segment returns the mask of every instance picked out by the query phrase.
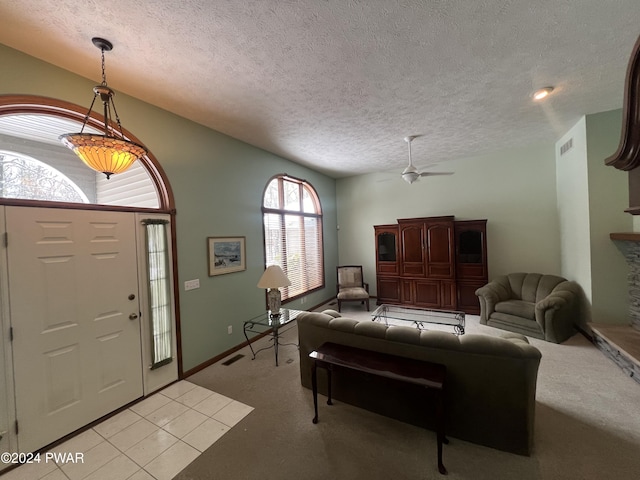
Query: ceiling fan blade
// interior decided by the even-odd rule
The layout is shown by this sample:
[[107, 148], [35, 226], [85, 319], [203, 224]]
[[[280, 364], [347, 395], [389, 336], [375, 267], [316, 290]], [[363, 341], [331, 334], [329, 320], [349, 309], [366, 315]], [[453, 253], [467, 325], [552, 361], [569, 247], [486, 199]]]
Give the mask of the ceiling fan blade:
[[452, 175], [455, 173], [453, 172], [422, 172], [418, 175], [423, 176], [427, 176], [446, 175]]

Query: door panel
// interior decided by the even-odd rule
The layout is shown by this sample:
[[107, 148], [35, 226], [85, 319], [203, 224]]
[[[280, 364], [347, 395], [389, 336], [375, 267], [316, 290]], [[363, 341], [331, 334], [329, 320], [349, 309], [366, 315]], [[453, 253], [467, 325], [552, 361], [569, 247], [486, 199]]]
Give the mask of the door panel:
[[441, 223], [427, 224], [426, 228], [427, 252], [427, 276], [441, 278], [454, 278], [454, 254], [453, 247], [454, 243], [453, 230], [453, 222]]
[[456, 282], [442, 280], [440, 283], [441, 289], [441, 308], [443, 309], [456, 310], [457, 306], [456, 286]]
[[437, 280], [415, 280], [415, 289], [416, 293], [415, 298], [415, 305], [417, 306], [429, 308], [441, 308], [440, 287], [440, 282]]
[[410, 225], [401, 225], [401, 275], [425, 276], [424, 245], [424, 232], [422, 224]]
[[390, 278], [378, 277], [377, 282], [377, 293], [378, 303], [398, 303], [401, 301], [400, 290], [400, 282], [398, 278]]
[[468, 282], [458, 282], [457, 286], [458, 308], [468, 314], [473, 314], [477, 315], [480, 314], [480, 306], [478, 297], [475, 295], [475, 291], [483, 286], [486, 282], [476, 282], [470, 281]]
[[[11, 320], [14, 331], [13, 343], [17, 417], [20, 425], [18, 445], [21, 452], [33, 451], [142, 396], [142, 375], [135, 232], [135, 216], [131, 213], [16, 207], [6, 207], [8, 237], [8, 269], [11, 282], [10, 298]], [[135, 300], [128, 300], [131, 294], [135, 294]], [[128, 319], [132, 313], [137, 317], [133, 320]]]

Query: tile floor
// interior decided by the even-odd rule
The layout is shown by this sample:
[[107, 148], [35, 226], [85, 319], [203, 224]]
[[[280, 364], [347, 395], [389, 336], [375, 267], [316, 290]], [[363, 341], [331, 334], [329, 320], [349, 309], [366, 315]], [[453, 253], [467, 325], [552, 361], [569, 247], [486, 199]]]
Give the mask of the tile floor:
[[50, 453], [69, 454], [82, 453], [83, 462], [46, 461], [21, 466], [1, 476], [1, 480], [170, 480], [231, 428], [252, 411], [251, 407], [186, 381], [180, 381], [153, 395], [90, 429], [51, 449]]

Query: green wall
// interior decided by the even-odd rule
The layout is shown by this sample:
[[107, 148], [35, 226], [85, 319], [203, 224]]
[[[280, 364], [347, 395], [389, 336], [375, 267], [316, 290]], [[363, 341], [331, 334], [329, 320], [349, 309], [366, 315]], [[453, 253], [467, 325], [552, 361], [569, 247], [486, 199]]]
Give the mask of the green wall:
[[[179, 293], [184, 370], [188, 370], [243, 342], [242, 322], [265, 311], [264, 290], [258, 289], [256, 285], [264, 267], [261, 207], [264, 188], [273, 175], [284, 173], [308, 180], [316, 189], [320, 197], [324, 215], [325, 288], [308, 296], [304, 305], [298, 300], [286, 305], [293, 308], [306, 308], [320, 303], [335, 295], [335, 271], [338, 255], [336, 228], [337, 221], [335, 180], [299, 165], [118, 92], [118, 85], [111, 85], [117, 92], [116, 103], [123, 126], [144, 143], [157, 159], [166, 173], [175, 197], [177, 212], [176, 216]], [[88, 109], [95, 83], [0, 44], [0, 63], [2, 67], [0, 78], [0, 94], [26, 94], [46, 96], [71, 102]], [[207, 236], [246, 236], [246, 271], [208, 278], [206, 242]], [[200, 279], [200, 289], [185, 291], [182, 287], [185, 280]], [[229, 335], [226, 328], [233, 326], [233, 333]]]
[[[561, 247], [561, 268], [562, 276], [574, 280], [580, 284], [584, 292], [584, 296], [581, 303], [583, 311], [581, 326], [586, 329], [586, 325], [590, 320], [592, 297], [592, 275], [590, 229], [589, 194], [588, 179], [586, 118], [582, 117], [556, 144], [557, 202], [561, 229], [560, 233]], [[564, 154], [560, 155], [560, 148], [568, 142], [572, 142], [573, 147], [567, 150]]]
[[[487, 241], [490, 278], [515, 271], [538, 272], [560, 274], [561, 266], [553, 144], [505, 151], [492, 155], [442, 162], [434, 171], [454, 171], [454, 175], [423, 178], [410, 186], [400, 178], [401, 167], [389, 173], [363, 175], [337, 180], [337, 193], [340, 255], [338, 260], [343, 264], [363, 264], [367, 281], [375, 293], [375, 251], [373, 225], [395, 223], [398, 218], [453, 215], [458, 219], [487, 219]], [[418, 152], [420, 145], [416, 141], [414, 151]]]
[[[621, 109], [582, 117], [571, 129], [556, 142], [556, 168], [558, 183], [557, 195], [561, 229], [562, 275], [575, 280], [583, 287], [585, 310], [582, 327], [588, 330], [587, 321], [602, 323], [626, 323], [628, 315], [628, 291], [627, 280], [628, 268], [623, 255], [609, 236], [611, 232], [632, 230], [632, 216], [624, 212], [628, 202], [628, 187], [626, 173], [605, 165], [604, 160], [616, 150], [619, 141], [622, 121]], [[574, 146], [561, 156], [560, 148], [570, 140]]]
[[599, 323], [629, 323], [628, 307], [629, 303], [628, 274], [629, 270], [624, 256], [609, 235], [613, 232], [628, 232], [633, 230], [633, 216], [624, 212], [628, 205], [628, 174], [605, 164], [604, 160], [615, 152], [619, 144], [622, 121], [622, 110], [616, 110], [586, 116], [589, 202], [592, 279], [592, 321]]

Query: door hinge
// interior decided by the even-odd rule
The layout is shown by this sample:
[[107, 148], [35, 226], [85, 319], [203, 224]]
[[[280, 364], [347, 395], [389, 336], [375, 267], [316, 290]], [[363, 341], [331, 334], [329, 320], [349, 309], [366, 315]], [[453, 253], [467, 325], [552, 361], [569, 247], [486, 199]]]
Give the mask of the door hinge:
[[5, 248], [9, 247], [8, 246], [8, 232], [4, 232], [3, 235], [3, 239], [2, 241]]
[[14, 338], [13, 329], [13, 327], [9, 327], [9, 338], [10, 342], [12, 342]]
[[15, 433], [17, 436], [19, 432], [19, 428], [18, 421], [16, 418], [15, 423]]

